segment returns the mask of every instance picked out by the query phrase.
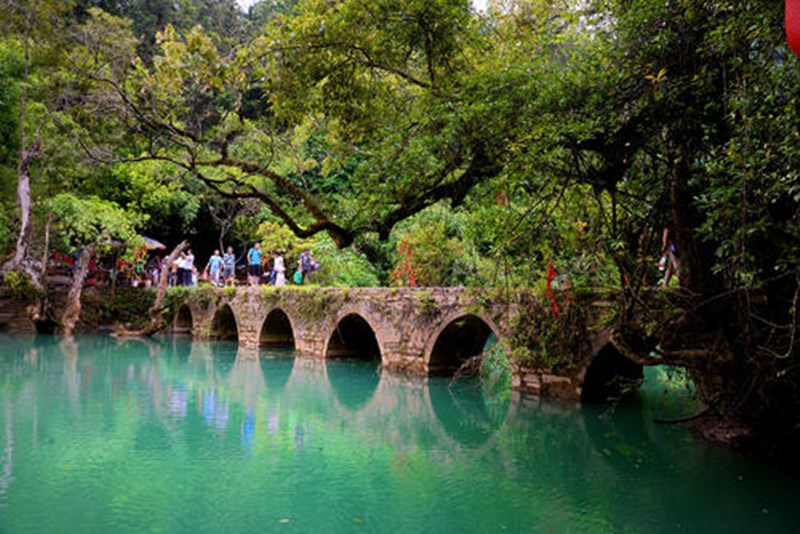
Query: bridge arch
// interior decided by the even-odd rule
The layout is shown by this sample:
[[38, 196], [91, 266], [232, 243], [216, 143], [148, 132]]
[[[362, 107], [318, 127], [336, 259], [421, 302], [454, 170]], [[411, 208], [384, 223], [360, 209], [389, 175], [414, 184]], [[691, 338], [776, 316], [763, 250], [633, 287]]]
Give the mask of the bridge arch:
[[183, 304], [179, 308], [176, 314], [173, 324], [173, 329], [174, 333], [183, 334], [192, 334], [194, 323], [193, 315], [191, 309], [187, 304]]
[[604, 402], [622, 397], [626, 394], [636, 390], [644, 378], [642, 366], [635, 364], [621, 354], [609, 341], [601, 349], [588, 365], [583, 375], [583, 382], [581, 392], [581, 402]]
[[263, 347], [284, 348], [295, 348], [294, 324], [288, 314], [281, 308], [275, 306], [267, 315], [262, 324], [259, 336], [259, 346]]
[[215, 311], [211, 322], [210, 331], [210, 338], [218, 340], [225, 340], [238, 341], [239, 333], [238, 323], [234, 312], [230, 305], [226, 303], [218, 307]]
[[381, 360], [383, 352], [378, 337], [378, 330], [358, 312], [342, 313], [333, 330], [327, 337], [324, 352], [325, 358], [336, 358], [366, 360]]
[[492, 333], [499, 339], [499, 330], [496, 324], [490, 319], [480, 314], [460, 312], [452, 315], [442, 322], [442, 326], [437, 329], [428, 341], [425, 352], [425, 360], [429, 375], [453, 375], [465, 361], [482, 353], [483, 349]]

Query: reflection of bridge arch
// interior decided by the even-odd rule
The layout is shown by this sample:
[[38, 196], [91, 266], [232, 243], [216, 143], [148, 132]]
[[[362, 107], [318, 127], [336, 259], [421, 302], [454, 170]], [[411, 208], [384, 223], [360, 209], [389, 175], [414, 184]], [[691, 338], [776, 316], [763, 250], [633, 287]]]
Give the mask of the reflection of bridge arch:
[[[361, 362], [350, 362], [299, 356], [295, 358], [287, 386], [292, 392], [292, 396], [311, 396], [317, 401], [319, 413], [336, 414], [337, 432], [353, 433], [371, 428], [380, 428], [383, 439], [392, 444], [396, 451], [415, 450], [420, 440], [440, 440], [443, 449], [455, 448], [467, 446], [475, 449], [477, 454], [495, 448], [498, 433], [509, 417], [511, 401], [507, 398], [495, 405], [485, 400], [476, 401], [473, 397], [477, 394], [468, 389], [453, 391], [451, 399], [436, 399], [432, 402], [431, 388], [418, 378], [389, 372], [373, 373]], [[359, 377], [355, 376], [355, 382], [346, 380], [345, 373], [352, 372], [351, 365], [361, 366], [365, 371], [362, 377], [367, 383], [362, 384], [363, 394], [347, 398], [347, 386], [359, 382]], [[467, 410], [477, 402], [481, 412], [470, 414]], [[447, 391], [447, 384], [443, 382], [443, 390]]]
[[276, 307], [271, 310], [267, 315], [262, 325], [259, 336], [259, 346], [263, 347], [284, 348], [295, 348], [294, 334], [295, 330], [291, 318], [283, 309]]
[[460, 444], [472, 447], [478, 447], [489, 443], [491, 438], [495, 436], [504, 423], [510, 411], [510, 399], [504, 395], [485, 395], [478, 380], [469, 380], [453, 384], [447, 384], [441, 379], [432, 379], [428, 381], [427, 395], [431, 411], [447, 435]]
[[365, 360], [367, 361], [374, 360], [380, 361], [382, 356], [381, 344], [378, 339], [378, 330], [361, 314], [354, 311], [340, 313], [333, 330], [327, 338], [324, 352], [325, 358], [339, 358]]
[[499, 338], [499, 330], [492, 320], [481, 314], [459, 312], [448, 317], [429, 339], [424, 353], [429, 375], [452, 375], [467, 359], [481, 354], [486, 343], [492, 333]]
[[211, 323], [210, 336], [212, 339], [238, 341], [239, 337], [239, 332], [236, 317], [230, 305], [226, 303], [216, 309]]
[[174, 332], [180, 334], [192, 334], [193, 326], [193, 318], [191, 310], [185, 303], [179, 308], [174, 320], [173, 329]]
[[354, 411], [366, 405], [374, 396], [381, 378], [381, 373], [377, 372], [375, 366], [367, 362], [357, 361], [344, 361], [331, 364], [326, 359], [326, 376], [331, 389], [338, 403], [348, 411]]

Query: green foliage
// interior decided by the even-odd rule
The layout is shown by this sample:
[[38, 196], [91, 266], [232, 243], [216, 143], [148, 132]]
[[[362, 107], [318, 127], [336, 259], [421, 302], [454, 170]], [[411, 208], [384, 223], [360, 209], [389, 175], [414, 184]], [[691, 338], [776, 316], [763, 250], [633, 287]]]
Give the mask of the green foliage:
[[257, 238], [266, 254], [270, 254], [273, 251], [281, 251], [287, 257], [295, 258], [299, 256], [303, 249], [312, 245], [311, 240], [299, 239], [289, 228], [282, 224], [270, 220], [266, 220], [259, 225], [256, 233]]
[[12, 166], [16, 159], [19, 142], [19, 104], [20, 84], [23, 76], [24, 62], [20, 49], [8, 42], [0, 42], [0, 96], [0, 136], [0, 163], [4, 166]]
[[315, 244], [312, 249], [315, 259], [321, 263], [321, 269], [314, 273], [315, 281], [323, 285], [337, 287], [376, 287], [381, 285], [379, 275], [375, 266], [371, 264], [367, 258], [354, 249], [339, 250], [331, 239], [322, 237], [315, 240]]
[[135, 229], [140, 220], [138, 215], [124, 210], [114, 203], [94, 197], [83, 199], [63, 192], [50, 200], [49, 207], [56, 219], [58, 241], [65, 251], [69, 252], [82, 249], [92, 243], [99, 245], [110, 243], [113, 238], [129, 246], [129, 251], [141, 249], [144, 242]]
[[96, 330], [98, 326], [124, 324], [128, 328], [140, 328], [146, 326], [149, 321], [149, 310], [155, 302], [156, 294], [155, 289], [131, 288], [116, 288], [112, 294], [107, 288], [96, 288], [83, 291], [81, 297], [81, 322], [88, 331]]
[[22, 273], [17, 271], [11, 271], [6, 273], [3, 279], [3, 285], [10, 289], [12, 294], [32, 300], [38, 299], [39, 293], [28, 277]]
[[398, 244], [398, 260], [391, 275], [393, 283], [400, 285], [407, 285], [413, 275], [417, 286], [464, 286], [485, 285], [491, 282], [491, 275], [495, 269], [495, 262], [481, 255], [472, 241], [466, 238], [464, 228], [471, 223], [470, 216], [464, 212], [454, 213], [445, 205], [437, 205], [422, 212], [399, 227], [394, 236]]
[[587, 337], [587, 302], [577, 302], [562, 308], [559, 315], [555, 316], [546, 298], [529, 298], [519, 304], [519, 312], [513, 317], [511, 327], [512, 335], [509, 341], [510, 352], [507, 356], [515, 365], [528, 368], [545, 370], [558, 374], [569, 375], [577, 371], [580, 365], [585, 363], [587, 357], [591, 357], [585, 344]]

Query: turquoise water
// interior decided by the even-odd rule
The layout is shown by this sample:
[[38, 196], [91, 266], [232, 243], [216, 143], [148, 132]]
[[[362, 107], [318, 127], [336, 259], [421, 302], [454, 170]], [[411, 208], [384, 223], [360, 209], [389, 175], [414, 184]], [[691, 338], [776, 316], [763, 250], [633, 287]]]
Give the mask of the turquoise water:
[[447, 380], [422, 380], [374, 373], [374, 365], [293, 358], [287, 353], [262, 351], [257, 359], [230, 344], [193, 342], [185, 339], [119, 341], [89, 336], [68, 344], [56, 338], [0, 337], [0, 532], [554, 532], [797, 532], [800, 528], [800, 485], [797, 480], [697, 439], [683, 427], [652, 425], [651, 418], [673, 416], [688, 410], [687, 401], [667, 402], [657, 384], [650, 386], [639, 402], [614, 410], [519, 397], [509, 393], [489, 397], [469, 383], [449, 388]]

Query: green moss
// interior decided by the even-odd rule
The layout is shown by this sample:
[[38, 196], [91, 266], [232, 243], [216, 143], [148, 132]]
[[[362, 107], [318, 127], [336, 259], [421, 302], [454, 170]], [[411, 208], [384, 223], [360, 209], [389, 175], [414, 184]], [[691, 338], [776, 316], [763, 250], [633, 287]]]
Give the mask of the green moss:
[[83, 291], [81, 299], [81, 329], [96, 330], [99, 326], [110, 325], [120, 323], [132, 328], [144, 327], [149, 321], [149, 311], [155, 302], [156, 294], [155, 289], [131, 288], [116, 288], [112, 293], [110, 289], [105, 288], [87, 289]]
[[417, 290], [415, 295], [421, 314], [426, 317], [431, 318], [438, 316], [441, 312], [435, 296], [426, 290]]
[[162, 311], [162, 316], [167, 324], [171, 323], [181, 305], [188, 303], [191, 296], [191, 289], [184, 287], [168, 287], [165, 294], [164, 305]]
[[335, 311], [344, 304], [345, 300], [342, 290], [314, 288], [310, 290], [305, 288], [298, 288], [292, 290], [295, 306], [303, 318], [314, 321], [322, 320], [326, 316]]
[[190, 299], [194, 302], [201, 308], [205, 309], [209, 308], [211, 304], [218, 301], [220, 297], [220, 293], [214, 288], [210, 286], [201, 286], [201, 287], [190, 289]]

